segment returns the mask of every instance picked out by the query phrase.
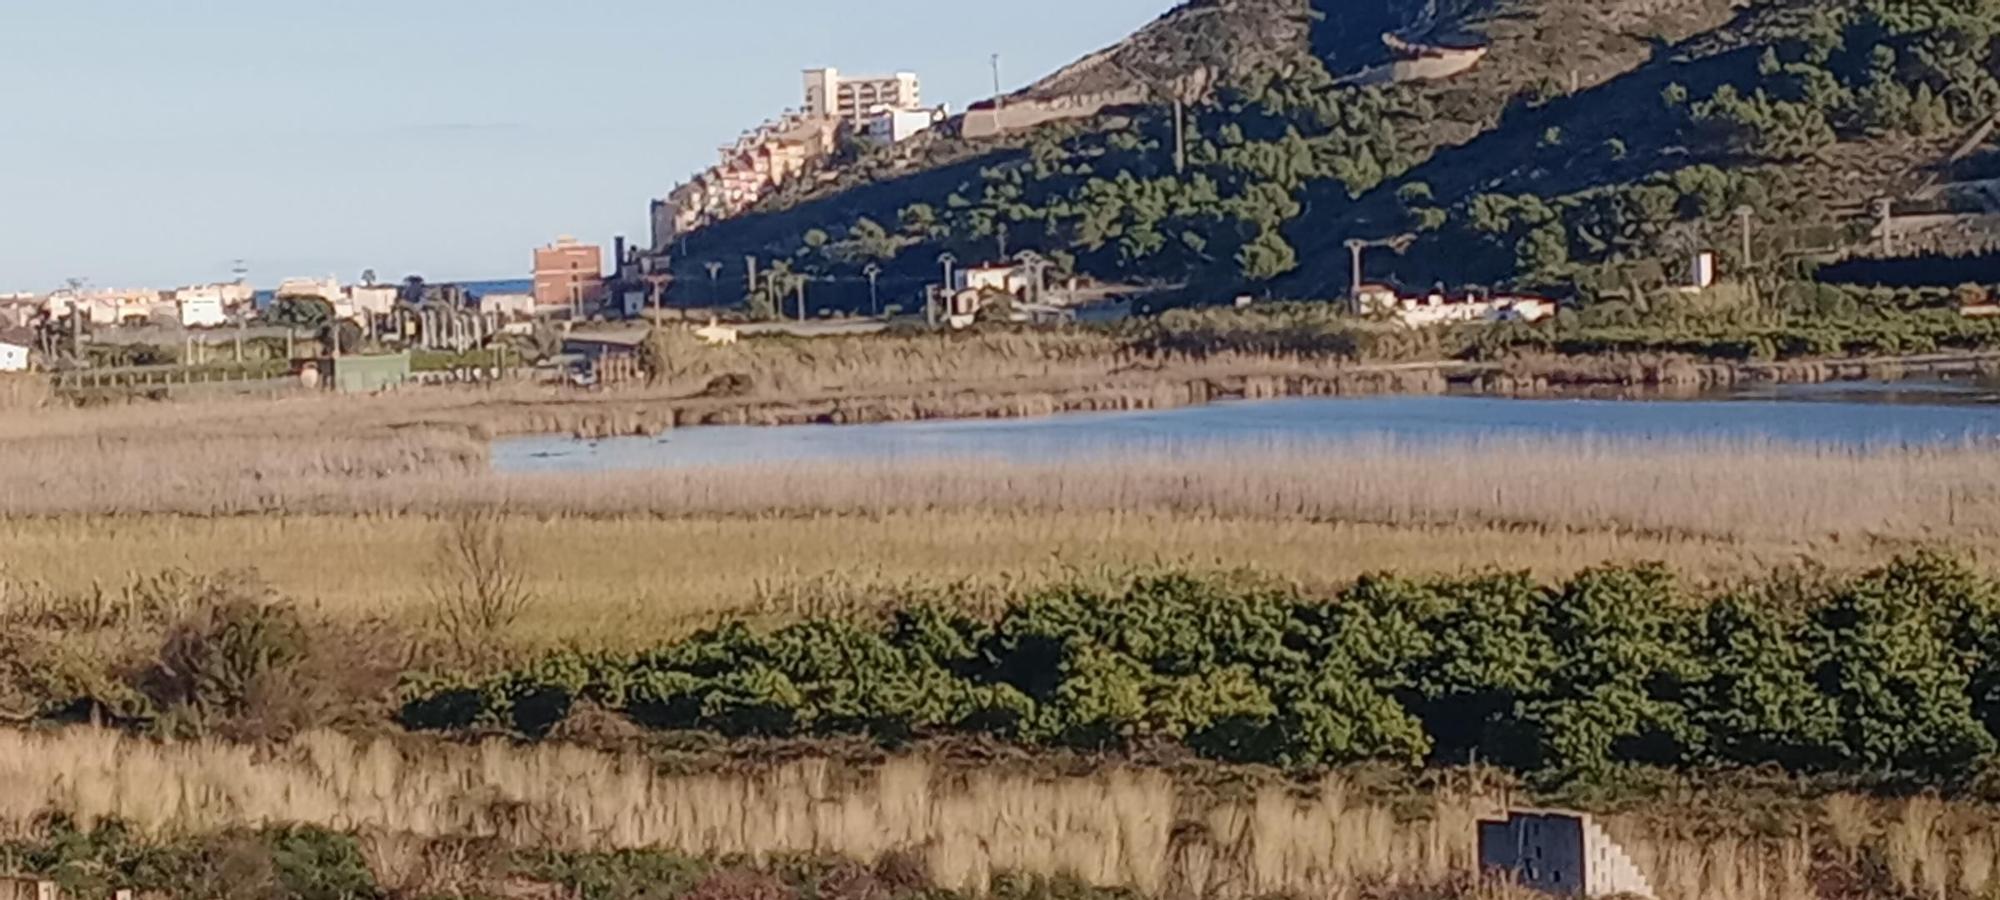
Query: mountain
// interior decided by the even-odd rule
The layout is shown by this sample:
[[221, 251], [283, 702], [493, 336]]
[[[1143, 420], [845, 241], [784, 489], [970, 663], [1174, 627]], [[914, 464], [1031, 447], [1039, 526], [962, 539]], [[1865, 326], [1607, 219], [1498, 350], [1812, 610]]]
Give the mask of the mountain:
[[936, 275], [941, 252], [969, 262], [1034, 248], [1073, 274], [1157, 290], [1163, 302], [1209, 302], [1247, 292], [1324, 300], [1343, 294], [1350, 277], [1349, 240], [1395, 242], [1403, 251], [1369, 250], [1364, 274], [1422, 287], [1435, 282], [1524, 286], [1589, 301], [1646, 295], [1669, 286], [1694, 252], [1715, 252], [1730, 267], [1794, 278], [1821, 262], [1926, 249], [1984, 249], [2000, 226], [2000, 168], [1987, 146], [2000, 105], [2000, 0], [1198, 0], [1176, 8], [1132, 35], [942, 129], [894, 148], [856, 149], [743, 216], [703, 228], [674, 249], [675, 302], [700, 303], [743, 294], [708, 278], [703, 263], [757, 256], [807, 280], [811, 307], [861, 308], [870, 297], [861, 270], [875, 263], [883, 296], [907, 306]]

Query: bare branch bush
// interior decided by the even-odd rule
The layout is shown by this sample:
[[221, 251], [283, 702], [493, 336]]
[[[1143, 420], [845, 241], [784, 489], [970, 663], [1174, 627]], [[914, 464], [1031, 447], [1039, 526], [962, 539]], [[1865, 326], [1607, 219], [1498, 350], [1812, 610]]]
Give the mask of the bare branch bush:
[[438, 540], [436, 564], [430, 585], [433, 623], [461, 654], [471, 655], [486, 652], [499, 634], [512, 627], [536, 600], [524, 566], [507, 539], [504, 521], [496, 511], [473, 511], [460, 514], [449, 520]]

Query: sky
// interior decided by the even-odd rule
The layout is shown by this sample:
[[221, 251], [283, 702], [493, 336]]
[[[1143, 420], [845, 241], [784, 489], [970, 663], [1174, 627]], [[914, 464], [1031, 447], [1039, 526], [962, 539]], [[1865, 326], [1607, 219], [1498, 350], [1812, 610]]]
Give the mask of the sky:
[[226, 279], [239, 258], [259, 285], [306, 275], [353, 280], [370, 267], [387, 280], [418, 273], [433, 281], [527, 277], [532, 249], [563, 233], [609, 245], [614, 233], [645, 243], [649, 201], [715, 159], [716, 148], [765, 118], [802, 102], [801, 69], [828, 65], [852, 73], [918, 72], [927, 103], [949, 102], [955, 110], [991, 94], [990, 54], [1001, 53], [1003, 83], [1011, 89], [1116, 40], [1167, 10], [1173, 0], [61, 0], [0, 0], [0, 292], [49, 290], [76, 276], [96, 287], [165, 287]]

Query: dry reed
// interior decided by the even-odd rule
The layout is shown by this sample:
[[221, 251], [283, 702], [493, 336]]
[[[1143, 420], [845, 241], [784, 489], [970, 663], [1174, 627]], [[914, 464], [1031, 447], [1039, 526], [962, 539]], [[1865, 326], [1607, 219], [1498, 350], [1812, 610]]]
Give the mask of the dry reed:
[[976, 459], [744, 466], [579, 475], [500, 475], [489, 472], [484, 446], [467, 436], [418, 429], [389, 437], [341, 437], [305, 442], [276, 435], [143, 440], [127, 436], [45, 437], [0, 441], [0, 556], [15, 579], [71, 592], [175, 567], [206, 571], [255, 568], [283, 592], [343, 614], [405, 616], [418, 606], [440, 522], [471, 509], [504, 508], [542, 603], [524, 617], [522, 639], [655, 640], [727, 613], [767, 610], [804, 587], [856, 597], [853, 606], [964, 582], [983, 589], [1070, 578], [1075, 571], [1169, 565], [1209, 571], [1251, 567], [1312, 586], [1332, 585], [1370, 571], [1447, 572], [1501, 565], [1557, 578], [1604, 561], [1663, 560], [1698, 578], [1735, 580], [1801, 562], [1856, 568], [1919, 545], [1940, 544], [1984, 554], [2000, 548], [2000, 458], [1975, 448], [1871, 451], [1774, 443], [1507, 438], [1420, 448], [1380, 438], [1217, 451], [1198, 447], [1129, 456], [1020, 463]]
[[1475, 821], [1493, 805], [1478, 797], [1443, 793], [1416, 807], [1354, 797], [1336, 778], [1305, 794], [1272, 784], [1243, 799], [1218, 799], [1155, 771], [1115, 768], [1082, 777], [942, 766], [906, 757], [863, 771], [815, 758], [742, 773], [666, 775], [641, 754], [618, 755], [560, 745], [401, 745], [318, 732], [270, 753], [216, 743], [158, 744], [82, 729], [49, 734], [0, 733], [0, 829], [25, 830], [45, 811], [66, 812], [84, 824], [113, 818], [154, 834], [208, 833], [233, 827], [302, 824], [430, 838], [492, 838], [525, 847], [589, 850], [659, 847], [709, 857], [841, 856], [871, 863], [890, 853], [917, 853], [938, 885], [982, 892], [999, 872], [1069, 876], [1102, 886], [1130, 886], [1152, 896], [1237, 897], [1280, 893], [1349, 898], [1371, 883], [1438, 883], [1476, 867]]
[[[1112, 767], [1089, 774], [1063, 775], [899, 757], [865, 769], [822, 759], [795, 760], [742, 771], [675, 774], [659, 769], [645, 753], [612, 753], [563, 745], [453, 744], [311, 734], [287, 745], [262, 750], [218, 743], [156, 743], [89, 728], [35, 733], [0, 731], [0, 832], [24, 832], [45, 812], [64, 812], [84, 823], [116, 818], [152, 834], [205, 834], [236, 827], [302, 824], [417, 839], [491, 838], [515, 846], [583, 850], [662, 848], [690, 854], [763, 860], [803, 854], [875, 861], [890, 853], [916, 854], [939, 885], [981, 891], [1001, 872], [1070, 876], [1101, 886], [1128, 886], [1153, 897], [1361, 896], [1369, 886], [1462, 883], [1477, 867], [1476, 822], [1505, 808], [1506, 796], [1446, 787], [1422, 796], [1374, 794], [1333, 776], [1305, 789], [1276, 782], [1219, 792], [1157, 771]], [[1697, 835], [1670, 815], [1599, 817], [1666, 900], [1807, 900], [1827, 865], [1856, 872], [1823, 824], [1804, 811], [1789, 834], [1754, 834], [1725, 821], [1703, 822]], [[1876, 848], [1891, 889], [1903, 895], [1983, 896], [1995, 889], [1993, 860], [2000, 854], [1989, 807], [1920, 798], [1841, 801], [1909, 837], [1886, 840]]]

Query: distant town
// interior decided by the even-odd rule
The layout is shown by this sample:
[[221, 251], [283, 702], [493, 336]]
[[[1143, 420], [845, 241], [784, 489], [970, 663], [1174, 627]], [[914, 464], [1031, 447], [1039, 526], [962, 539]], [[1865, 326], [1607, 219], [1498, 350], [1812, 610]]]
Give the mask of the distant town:
[[[435, 284], [415, 275], [384, 278], [371, 270], [346, 283], [337, 275], [295, 275], [259, 285], [241, 263], [233, 280], [168, 288], [108, 288], [77, 278], [52, 291], [0, 294], [0, 372], [45, 371], [72, 385], [144, 385], [156, 379], [299, 377], [333, 388], [363, 390], [429, 377], [496, 378], [507, 368], [537, 371], [546, 378], [595, 383], [637, 371], [631, 360], [649, 325], [680, 321], [709, 343], [734, 343], [746, 332], [853, 333], [879, 329], [900, 317], [930, 327], [963, 328], [994, 317], [1030, 324], [1117, 320], [1133, 311], [1124, 287], [1071, 278], [1052, 284], [1047, 261], [1032, 249], [986, 261], [940, 258], [937, 282], [920, 286], [917, 303], [878, 296], [875, 271], [864, 271], [872, 300], [865, 312], [810, 305], [803, 281], [794, 276], [791, 292], [753, 258], [731, 283], [743, 285], [742, 296], [717, 290], [724, 262], [709, 262], [710, 288], [700, 309], [666, 301], [675, 278], [667, 271], [679, 241], [702, 228], [743, 215], [779, 191], [817, 175], [845, 139], [886, 147], [903, 143], [951, 120], [949, 107], [926, 105], [917, 73], [851, 76], [831, 67], [804, 71], [801, 104], [759, 124], [720, 149], [717, 162], [652, 202], [650, 244], [642, 247], [614, 235], [609, 246], [563, 235], [526, 255], [526, 278]], [[1533, 296], [1453, 296], [1442, 289], [1405, 297], [1388, 285], [1355, 283], [1351, 289], [1352, 312], [1415, 327], [1462, 322], [1538, 321], [1555, 315], [1555, 303]], [[1087, 115], [1134, 98], [1108, 93], [1052, 103], [978, 103], [957, 126], [989, 135]], [[739, 303], [761, 285], [777, 299], [759, 322]], [[1713, 257], [1696, 259], [1689, 283], [1703, 287], [1715, 280]]]

